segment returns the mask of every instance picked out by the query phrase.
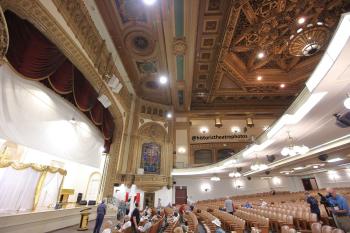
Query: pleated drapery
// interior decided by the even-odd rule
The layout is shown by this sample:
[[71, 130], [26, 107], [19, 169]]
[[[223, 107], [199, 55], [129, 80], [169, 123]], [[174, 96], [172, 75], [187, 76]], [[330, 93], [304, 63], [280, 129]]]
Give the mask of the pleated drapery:
[[15, 14], [10, 11], [6, 11], [5, 13], [10, 39], [8, 51], [6, 57], [15, 70], [27, 79], [39, 81], [49, 87], [76, 106], [79, 110], [87, 115], [90, 119], [103, 133], [105, 140], [105, 151], [108, 152], [113, 137], [114, 127], [114, 122], [109, 110], [104, 108], [101, 103], [97, 100], [98, 94], [94, 88], [84, 76], [57, 47], [29, 22], [20, 18]]

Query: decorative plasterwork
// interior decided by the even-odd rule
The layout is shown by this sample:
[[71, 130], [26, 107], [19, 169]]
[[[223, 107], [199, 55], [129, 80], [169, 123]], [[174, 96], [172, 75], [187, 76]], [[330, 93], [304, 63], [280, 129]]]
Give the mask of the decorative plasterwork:
[[[203, 21], [204, 25], [198, 24], [197, 44], [194, 77], [194, 84], [192, 90], [192, 109], [217, 108], [225, 108], [237, 106], [244, 106], [246, 103], [240, 101], [240, 97], [249, 95], [253, 98], [261, 99], [257, 106], [251, 105], [253, 114], [255, 109], [261, 109], [270, 105], [268, 97], [273, 96], [276, 101], [280, 100], [274, 111], [280, 109], [280, 114], [300, 91], [322, 55], [322, 50], [328, 42], [328, 33], [334, 30], [341, 13], [349, 9], [349, 4], [341, 1], [313, 1], [260, 0], [230, 1], [228, 5], [222, 6], [229, 1], [207, 0], [207, 7], [201, 7], [199, 15], [199, 21]], [[318, 39], [322, 45], [321, 50], [308, 57], [297, 57], [289, 53], [291, 42], [291, 37], [301, 27], [305, 30], [309, 30], [311, 22], [314, 25], [321, 25], [326, 33]], [[298, 24], [298, 19], [305, 16], [305, 25]], [[261, 51], [264, 55], [261, 60], [257, 56]], [[293, 49], [304, 49], [293, 44]], [[228, 101], [228, 97], [233, 98], [234, 102]], [[308, 33], [312, 38], [318, 35]], [[231, 77], [223, 82], [223, 77]], [[284, 96], [288, 96], [289, 101], [285, 101]], [[256, 80], [259, 75], [262, 79]], [[284, 83], [283, 89], [279, 86]]]
[[164, 33], [162, 27], [163, 10], [161, 1], [157, 1], [152, 7], [145, 6], [142, 1], [136, 0], [125, 1], [123, 0], [117, 0], [113, 1], [96, 1], [96, 4], [102, 16], [103, 20], [116, 48], [130, 79], [135, 91], [140, 98], [157, 103], [171, 105], [170, 89], [168, 84], [162, 86], [159, 82], [160, 75], [168, 75], [167, 59], [165, 55], [166, 51], [164, 43]]
[[[113, 74], [119, 78], [120, 82], [124, 82], [123, 81], [114, 63], [113, 58], [111, 54], [108, 50], [105, 42], [100, 35], [94, 24], [84, 3], [82, 0], [71, 1], [69, 0], [53, 0], [53, 1], [57, 8], [71, 28], [76, 37], [89, 56], [93, 63], [99, 74], [103, 76], [107, 74], [111, 75]], [[130, 105], [130, 100], [128, 92], [124, 87], [119, 94], [122, 98], [121, 99], [125, 106], [127, 110]]]
[[174, 55], [185, 55], [187, 47], [186, 42], [184, 37], [180, 38], [174, 38], [173, 47], [173, 51]]
[[7, 26], [5, 17], [2, 10], [1, 5], [0, 8], [0, 60], [1, 60], [5, 57], [8, 47], [9, 42], [9, 38]]
[[172, 178], [161, 175], [142, 175], [122, 174], [118, 174], [115, 179], [116, 183], [128, 185], [126, 186], [130, 188], [132, 184], [134, 184], [140, 189], [146, 192], [154, 192], [161, 189], [166, 185], [169, 189], [172, 185]]

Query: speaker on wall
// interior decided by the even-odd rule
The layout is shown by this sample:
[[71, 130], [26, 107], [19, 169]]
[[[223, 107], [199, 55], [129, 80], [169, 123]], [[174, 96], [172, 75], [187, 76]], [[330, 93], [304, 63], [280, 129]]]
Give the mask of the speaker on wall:
[[276, 159], [274, 155], [266, 155], [267, 159], [267, 161], [271, 163]]
[[268, 175], [270, 174], [270, 171], [266, 170], [268, 171], [265, 171], [265, 174]]
[[81, 202], [83, 194], [82, 193], [78, 193], [77, 197], [77, 201], [75, 202], [80, 203]]
[[318, 156], [318, 159], [321, 161], [326, 161], [328, 159], [328, 155], [326, 154], [322, 154]]
[[249, 180], [253, 179], [249, 176], [246, 178]]
[[173, 181], [173, 185], [176, 185], [176, 181]]

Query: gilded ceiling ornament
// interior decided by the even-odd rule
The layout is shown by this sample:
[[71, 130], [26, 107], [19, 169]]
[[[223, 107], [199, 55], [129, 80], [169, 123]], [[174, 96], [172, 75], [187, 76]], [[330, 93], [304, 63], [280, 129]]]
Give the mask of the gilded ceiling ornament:
[[180, 37], [182, 38], [174, 38], [173, 47], [173, 53], [176, 55], [184, 55], [186, 52], [187, 47], [186, 42], [184, 37]]
[[0, 60], [2, 60], [5, 56], [6, 55], [9, 43], [9, 38], [7, 26], [5, 17], [2, 10], [1, 5], [0, 7], [0, 29], [1, 27], [0, 36]]

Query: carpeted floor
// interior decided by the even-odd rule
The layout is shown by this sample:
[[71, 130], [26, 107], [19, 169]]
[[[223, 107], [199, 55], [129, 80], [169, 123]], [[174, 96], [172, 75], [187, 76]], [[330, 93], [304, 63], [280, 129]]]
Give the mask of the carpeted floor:
[[[69, 227], [54, 231], [49, 232], [52, 233], [76, 233], [80, 231], [77, 231], [77, 230], [79, 226], [78, 223], [77, 225]], [[83, 231], [81, 232], [88, 233], [93, 233], [93, 230], [95, 225], [95, 221], [94, 220], [89, 222], [88, 227], [89, 228], [87, 231]], [[102, 224], [101, 231], [102, 233], [103, 227], [103, 226]], [[103, 220], [106, 221], [106, 218]], [[109, 220], [108, 217], [107, 220]]]

